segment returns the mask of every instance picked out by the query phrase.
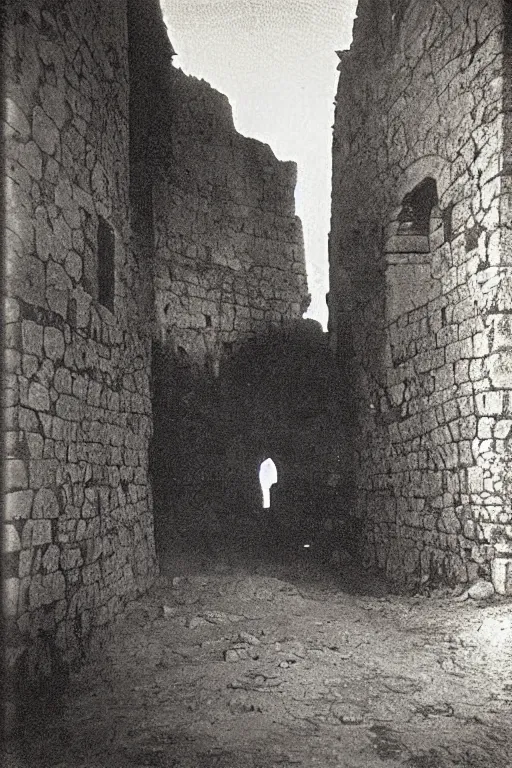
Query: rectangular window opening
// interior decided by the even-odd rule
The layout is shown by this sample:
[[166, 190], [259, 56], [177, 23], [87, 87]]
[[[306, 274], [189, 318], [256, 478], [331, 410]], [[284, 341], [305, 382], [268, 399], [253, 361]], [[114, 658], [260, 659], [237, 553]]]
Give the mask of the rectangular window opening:
[[99, 219], [97, 245], [97, 266], [98, 288], [98, 302], [114, 313], [115, 280], [115, 234], [113, 229], [100, 215]]

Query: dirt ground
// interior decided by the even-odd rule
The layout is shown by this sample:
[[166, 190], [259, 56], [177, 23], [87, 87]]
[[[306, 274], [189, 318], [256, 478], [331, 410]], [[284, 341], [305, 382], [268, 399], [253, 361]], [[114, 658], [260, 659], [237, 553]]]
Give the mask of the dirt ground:
[[512, 768], [512, 602], [502, 599], [459, 601], [448, 591], [422, 597], [405, 597], [392, 594], [381, 581], [371, 580], [347, 561], [329, 572], [319, 555], [299, 541], [284, 554], [273, 541], [233, 548], [225, 539], [194, 553], [175, 550], [162, 554], [162, 576], [150, 594], [131, 605], [129, 612], [115, 625], [114, 636], [102, 658], [74, 675], [63, 701], [42, 722], [34, 722], [21, 742], [9, 744], [6, 765], [12, 768], [111, 768], [153, 766], [157, 768], [277, 768], [283, 766], [354, 768], [452, 768]]

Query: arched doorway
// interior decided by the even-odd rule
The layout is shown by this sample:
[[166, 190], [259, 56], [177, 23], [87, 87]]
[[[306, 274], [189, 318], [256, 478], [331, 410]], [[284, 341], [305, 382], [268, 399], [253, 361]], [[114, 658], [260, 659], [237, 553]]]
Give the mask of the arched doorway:
[[266, 509], [270, 508], [270, 489], [272, 485], [276, 484], [278, 479], [277, 468], [273, 460], [269, 457], [261, 463], [259, 470], [259, 479], [263, 497], [263, 508]]

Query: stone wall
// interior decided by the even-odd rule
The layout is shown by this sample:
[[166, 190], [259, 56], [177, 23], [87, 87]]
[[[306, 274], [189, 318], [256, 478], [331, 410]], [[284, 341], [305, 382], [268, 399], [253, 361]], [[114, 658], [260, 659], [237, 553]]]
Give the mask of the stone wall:
[[[19, 670], [18, 679], [41, 679], [80, 660], [104, 636], [110, 622], [131, 597], [148, 588], [157, 573], [148, 455], [153, 427], [151, 382], [152, 344], [176, 361], [211, 379], [219, 374], [220, 365], [249, 337], [300, 317], [308, 301], [300, 220], [294, 214], [295, 165], [277, 161], [269, 147], [236, 134], [227, 98], [171, 66], [173, 53], [157, 1], [113, 0], [109, 3], [47, 0], [12, 0], [8, 5], [5, 59], [6, 85], [7, 255], [6, 286], [6, 449], [5, 606], [9, 621], [9, 665]], [[162, 391], [171, 391], [176, 371], [170, 369]], [[175, 392], [179, 404], [187, 394], [186, 388]], [[176, 498], [176, 489], [170, 488], [167, 503]]]
[[330, 244], [330, 331], [341, 362], [352, 372], [358, 407], [353, 425], [358, 484], [357, 514], [364, 522], [364, 548], [367, 561], [379, 564], [395, 581], [412, 586], [439, 581], [461, 583], [492, 574], [497, 590], [512, 592], [512, 538], [510, 466], [512, 426], [512, 370], [510, 200], [510, 53], [505, 51], [504, 39], [510, 41], [510, 8], [500, 0], [458, 0], [447, 5], [413, 0], [376, 3], [360, 0], [351, 51], [342, 53], [334, 132], [333, 211]]
[[9, 663], [18, 663], [31, 679], [51, 672], [56, 658], [62, 666], [80, 659], [93, 639], [137, 592], [147, 589], [156, 573], [148, 466], [148, 446], [151, 433], [151, 406], [149, 384], [151, 347], [143, 312], [139, 313], [139, 268], [131, 244], [129, 193], [128, 120], [129, 84], [125, 1], [95, 2], [39, 0], [14, 0], [8, 4], [4, 69], [6, 106], [6, 343], [6, 489], [4, 549], [5, 609], [9, 619]]
[[141, 208], [141, 228], [150, 233], [154, 280], [155, 332], [163, 346], [199, 365], [217, 369], [221, 358], [251, 335], [266, 331], [267, 327], [300, 318], [309, 303], [301, 222], [295, 215], [296, 164], [277, 160], [269, 146], [236, 133], [229, 101], [206, 82], [187, 75], [171, 66], [173, 51], [165, 35], [158, 2], [143, 4], [129, 2], [131, 35], [130, 58], [133, 70], [132, 117], [132, 169], [137, 169], [135, 185], [132, 179], [132, 195], [147, 190]]
[[[295, 164], [278, 162], [269, 147], [235, 133], [228, 101], [205, 83], [176, 71], [173, 82], [169, 129], [162, 119], [162, 138], [153, 189], [156, 230], [155, 295], [157, 318], [163, 341], [197, 362], [216, 366], [221, 356], [249, 335], [262, 332], [271, 324], [280, 325], [285, 321], [300, 318], [307, 305], [307, 287], [301, 222], [294, 214]], [[172, 135], [172, 143], [165, 141], [164, 135]]]

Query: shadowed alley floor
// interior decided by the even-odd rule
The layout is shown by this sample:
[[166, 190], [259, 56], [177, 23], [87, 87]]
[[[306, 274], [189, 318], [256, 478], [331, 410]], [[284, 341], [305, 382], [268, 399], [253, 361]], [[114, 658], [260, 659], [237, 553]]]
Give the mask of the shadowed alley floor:
[[510, 768], [512, 764], [512, 694], [511, 603], [504, 600], [458, 602], [450, 592], [429, 597], [398, 597], [348, 564], [338, 567], [337, 577], [323, 571], [315, 551], [292, 546], [286, 559], [262, 544], [238, 549], [223, 539], [216, 553], [205, 546], [201, 555], [175, 551], [162, 556], [162, 576], [150, 594], [133, 604], [125, 617], [115, 626], [114, 637], [102, 659], [74, 675], [60, 711], [24, 740], [23, 746], [11, 744], [7, 766], [66, 768], [154, 767], [159, 768], [267, 768], [290, 765], [347, 768], [452, 768]]

